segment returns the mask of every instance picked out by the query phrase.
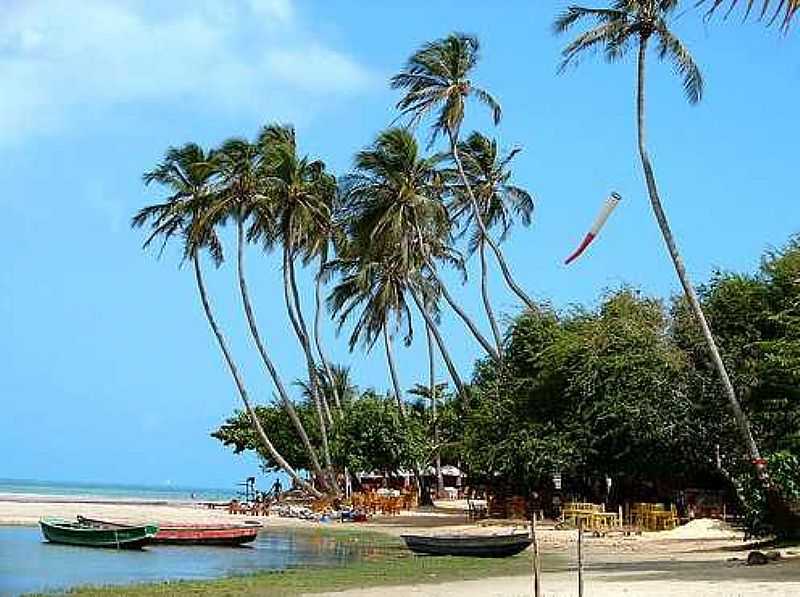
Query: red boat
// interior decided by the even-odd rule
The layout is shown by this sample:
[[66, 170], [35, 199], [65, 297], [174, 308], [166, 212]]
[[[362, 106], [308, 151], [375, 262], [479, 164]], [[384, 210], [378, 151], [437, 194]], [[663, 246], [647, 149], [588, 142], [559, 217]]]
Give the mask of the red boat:
[[157, 544], [237, 546], [254, 541], [262, 525], [257, 522], [246, 522], [242, 524], [201, 525], [161, 526], [157, 534], [151, 541]]
[[[261, 523], [254, 521], [246, 521], [242, 523], [210, 525], [206, 524], [170, 525], [159, 526], [158, 533], [148, 542], [158, 544], [193, 545], [238, 546], [254, 541], [262, 527]], [[104, 521], [89, 519], [78, 516], [79, 520], [91, 523], [102, 524], [111, 524]], [[119, 526], [131, 526], [115, 524]]]

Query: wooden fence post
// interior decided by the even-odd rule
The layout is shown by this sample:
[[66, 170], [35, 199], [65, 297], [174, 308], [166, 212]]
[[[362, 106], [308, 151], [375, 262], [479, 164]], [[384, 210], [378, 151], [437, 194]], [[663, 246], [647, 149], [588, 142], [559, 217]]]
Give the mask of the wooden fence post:
[[534, 597], [541, 597], [540, 579], [541, 575], [540, 558], [538, 546], [538, 539], [536, 530], [537, 518], [537, 514], [534, 510], [532, 514], [531, 524], [531, 528], [533, 567], [534, 593]]
[[583, 535], [583, 520], [579, 518], [578, 531], [577, 553], [578, 559], [578, 597], [583, 597], [584, 593], [583, 590], [584, 586], [583, 579], [583, 555], [582, 551]]

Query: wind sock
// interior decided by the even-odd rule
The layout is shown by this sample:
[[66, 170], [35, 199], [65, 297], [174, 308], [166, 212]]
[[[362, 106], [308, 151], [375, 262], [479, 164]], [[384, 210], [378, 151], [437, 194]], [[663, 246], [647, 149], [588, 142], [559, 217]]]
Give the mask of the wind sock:
[[616, 192], [612, 192], [609, 197], [605, 200], [600, 212], [589, 231], [584, 238], [578, 247], [565, 261], [565, 265], [569, 264], [582, 254], [589, 245], [594, 240], [612, 212], [617, 206], [623, 197]]

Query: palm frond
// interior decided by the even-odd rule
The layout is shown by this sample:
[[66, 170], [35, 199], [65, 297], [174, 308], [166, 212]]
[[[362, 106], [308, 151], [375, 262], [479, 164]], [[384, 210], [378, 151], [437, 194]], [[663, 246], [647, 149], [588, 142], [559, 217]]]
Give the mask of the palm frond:
[[702, 98], [704, 84], [701, 72], [690, 53], [681, 41], [669, 31], [664, 24], [660, 23], [656, 31], [659, 43], [658, 54], [660, 59], [670, 59], [676, 71], [683, 78], [683, 86], [686, 97], [691, 104], [697, 104]]

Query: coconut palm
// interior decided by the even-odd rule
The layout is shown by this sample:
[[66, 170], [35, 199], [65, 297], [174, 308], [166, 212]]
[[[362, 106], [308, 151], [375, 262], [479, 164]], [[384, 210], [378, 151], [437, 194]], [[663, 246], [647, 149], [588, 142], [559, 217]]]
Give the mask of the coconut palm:
[[411, 56], [402, 72], [391, 78], [391, 87], [404, 90], [405, 94], [396, 105], [402, 114], [410, 117], [410, 124], [417, 124], [428, 114], [437, 112], [432, 126], [431, 143], [442, 133], [448, 138], [452, 157], [472, 208], [478, 229], [493, 252], [500, 266], [504, 280], [514, 293], [532, 310], [535, 306], [531, 299], [515, 281], [503, 254], [495, 241], [489, 236], [477, 202], [463, 168], [459, 153], [459, 135], [465, 112], [467, 99], [473, 98], [489, 107], [495, 124], [499, 123], [501, 116], [501, 106], [486, 90], [474, 85], [470, 77], [479, 57], [479, 43], [476, 37], [454, 32], [446, 38], [427, 43]]
[[245, 275], [244, 259], [246, 239], [245, 224], [252, 215], [260, 221], [270, 218], [273, 207], [272, 199], [262, 193], [262, 156], [258, 147], [242, 139], [230, 139], [223, 143], [220, 149], [214, 153], [213, 163], [219, 179], [213, 207], [210, 211], [205, 225], [214, 226], [222, 225], [230, 216], [235, 220], [237, 232], [237, 269], [239, 290], [251, 337], [274, 385], [285, 409], [303, 444], [316, 477], [325, 487], [329, 487], [329, 480], [322, 470], [317, 453], [287, 391], [282, 379], [266, 348], [258, 327], [254, 310], [250, 298]]
[[409, 292], [435, 339], [452, 378], [459, 390], [464, 389], [459, 376], [440, 334], [430, 307], [435, 303], [426, 296], [430, 291], [428, 280], [421, 273], [423, 269], [432, 266], [432, 245], [442, 246], [449, 237], [450, 223], [447, 212], [440, 198], [444, 186], [441, 174], [437, 168], [440, 157], [421, 158], [415, 138], [406, 129], [392, 128], [379, 134], [374, 144], [356, 155], [354, 172], [344, 178], [343, 195], [351, 234], [360, 239], [359, 244], [372, 253], [393, 257], [396, 266], [407, 273], [405, 290]]
[[418, 260], [440, 287], [441, 294], [466, 325], [472, 334], [491, 357], [499, 358], [491, 343], [481, 334], [477, 326], [450, 294], [439, 275], [436, 264], [440, 261], [463, 272], [463, 261], [451, 245], [450, 222], [441, 197], [447, 184], [438, 167], [442, 160], [442, 156], [420, 157], [418, 145], [412, 134], [403, 129], [395, 128], [382, 132], [373, 146], [359, 153], [356, 158], [356, 170], [343, 180], [343, 211], [353, 234], [366, 236], [372, 245], [381, 240], [398, 248], [404, 264], [412, 270], [419, 267]]
[[[505, 239], [517, 216], [524, 226], [530, 225], [534, 204], [532, 195], [523, 188], [510, 183], [511, 172], [508, 166], [521, 149], [516, 147], [504, 155], [499, 151], [497, 141], [489, 138], [478, 132], [473, 132], [460, 146], [459, 150], [462, 157], [463, 168], [479, 206], [481, 217], [488, 231], [499, 225], [500, 230], [499, 243]], [[487, 281], [487, 265], [485, 251], [485, 238], [477, 228], [473, 229], [475, 218], [466, 189], [462, 185], [457, 187], [449, 208], [453, 218], [460, 221], [463, 232], [472, 232], [468, 248], [469, 253], [479, 252], [481, 268], [481, 294], [491, 326], [498, 352], [502, 352], [502, 339], [491, 305]]]
[[[774, 2], [771, 0], [763, 0], [758, 18], [762, 20], [766, 18], [768, 23], [772, 24], [780, 18], [781, 26], [784, 30], [787, 30], [800, 6], [800, 0], [777, 0]], [[724, 16], [728, 16], [739, 4], [739, 0], [702, 0], [697, 4], [702, 4], [709, 5], [707, 14], [711, 15], [723, 6], [728, 5], [728, 9]], [[754, 0], [746, 0], [745, 15], [745, 19], [749, 16], [753, 8]]]
[[562, 69], [589, 50], [602, 48], [608, 60], [618, 60], [634, 47], [638, 49], [637, 72], [637, 113], [638, 147], [651, 205], [687, 300], [704, 337], [745, 447], [761, 478], [766, 480], [760, 453], [752, 434], [748, 420], [742, 409], [701, 306], [696, 292], [690, 281], [662, 205], [646, 143], [645, 92], [647, 51], [651, 41], [657, 44], [657, 56], [662, 60], [669, 60], [682, 79], [684, 91], [690, 104], [698, 103], [702, 97], [703, 81], [700, 70], [688, 50], [669, 28], [669, 19], [678, 4], [678, 0], [615, 0], [610, 8], [569, 7], [555, 22], [554, 27], [558, 33], [565, 32], [578, 23], [589, 21], [591, 27], [580, 35], [563, 50]]
[[295, 132], [291, 126], [269, 125], [262, 129], [257, 140], [262, 162], [263, 174], [261, 181], [263, 195], [268, 198], [273, 208], [253, 213], [253, 222], [249, 230], [250, 239], [261, 241], [268, 248], [280, 246], [282, 253], [284, 298], [288, 316], [305, 356], [313, 402], [318, 414], [323, 457], [332, 485], [336, 485], [330, 453], [327, 428], [333, 421], [328, 402], [320, 390], [317, 367], [298, 289], [295, 266], [296, 259], [308, 258], [317, 246], [320, 234], [329, 226], [336, 185], [334, 177], [326, 172], [324, 162], [298, 156]]
[[353, 316], [355, 320], [348, 342], [351, 351], [361, 344], [369, 353], [377, 340], [382, 336], [392, 386], [400, 415], [404, 418], [406, 413], [394, 355], [394, 335], [400, 328], [405, 327], [403, 340], [406, 345], [411, 343], [413, 336], [410, 310], [406, 300], [407, 275], [401, 264], [388, 255], [383, 256], [374, 254], [363, 243], [361, 238], [356, 238], [343, 245], [340, 252], [328, 267], [337, 273], [339, 280], [332, 290], [327, 300], [330, 310], [337, 319], [339, 332]]
[[321, 497], [321, 493], [302, 478], [274, 447], [255, 413], [242, 377], [229, 349], [224, 336], [213, 314], [203, 278], [200, 258], [203, 251], [207, 251], [216, 267], [223, 262], [222, 245], [214, 229], [203, 224], [214, 201], [213, 185], [214, 167], [210, 156], [196, 144], [188, 144], [180, 148], [172, 148], [167, 151], [163, 161], [143, 176], [145, 184], [157, 183], [169, 190], [170, 196], [163, 202], [142, 208], [132, 219], [132, 226], [138, 228], [149, 224], [150, 232], [144, 243], [145, 249], [158, 239], [162, 239], [162, 250], [171, 239], [180, 238], [183, 244], [183, 260], [190, 259], [193, 264], [196, 282], [206, 318], [213, 332], [252, 424], [261, 443], [281, 469], [285, 471], [299, 486], [312, 495]]

